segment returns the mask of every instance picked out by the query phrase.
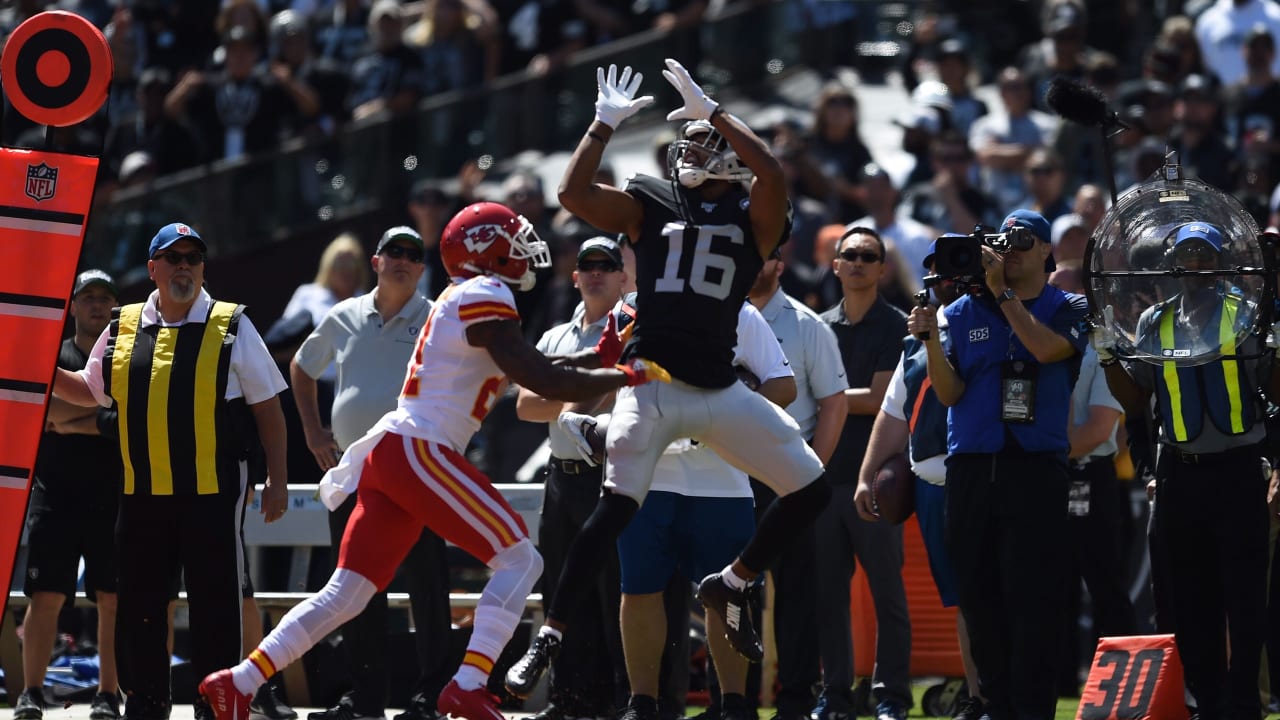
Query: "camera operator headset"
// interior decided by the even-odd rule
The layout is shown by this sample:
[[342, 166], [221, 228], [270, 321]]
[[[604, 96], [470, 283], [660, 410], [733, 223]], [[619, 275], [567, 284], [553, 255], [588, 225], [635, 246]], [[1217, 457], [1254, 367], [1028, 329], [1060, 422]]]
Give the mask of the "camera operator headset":
[[1055, 661], [1063, 615], [1066, 570], [1068, 413], [1072, 389], [1087, 339], [1085, 330], [1086, 300], [1046, 284], [1053, 266], [1049, 224], [1039, 213], [1019, 208], [1004, 220], [1001, 234], [938, 240], [939, 274], [943, 274], [944, 252], [966, 265], [966, 254], [981, 258], [982, 275], [957, 278], [972, 285], [984, 281], [986, 293], [972, 291], [946, 308], [944, 315], [950, 327], [945, 346], [939, 339], [936, 315], [928, 308], [915, 308], [908, 319], [908, 331], [925, 341], [928, 375], [939, 400], [948, 407], [948, 454], [946, 480], [947, 545], [956, 574], [959, 605], [970, 633], [975, 664], [992, 718], [1053, 716], [1057, 702]]
[[[1153, 554], [1163, 553], [1173, 613], [1173, 624], [1187, 688], [1203, 718], [1256, 717], [1261, 711], [1258, 687], [1259, 665], [1265, 635], [1269, 524], [1267, 501], [1268, 476], [1263, 469], [1266, 409], [1259, 387], [1273, 400], [1280, 396], [1280, 373], [1272, 373], [1273, 354], [1264, 349], [1262, 337], [1251, 333], [1238, 343], [1237, 320], [1254, 308], [1241, 289], [1213, 274], [1230, 268], [1231, 246], [1219, 226], [1197, 220], [1177, 226], [1166, 258], [1168, 266], [1182, 272], [1167, 299], [1147, 307], [1136, 320], [1134, 348], [1164, 361], [1119, 362], [1113, 305], [1104, 310], [1105, 323], [1094, 331], [1092, 340], [1112, 392], [1129, 414], [1148, 412], [1154, 395], [1159, 427]], [[1179, 364], [1174, 359], [1207, 350], [1214, 357], [1200, 364]]]

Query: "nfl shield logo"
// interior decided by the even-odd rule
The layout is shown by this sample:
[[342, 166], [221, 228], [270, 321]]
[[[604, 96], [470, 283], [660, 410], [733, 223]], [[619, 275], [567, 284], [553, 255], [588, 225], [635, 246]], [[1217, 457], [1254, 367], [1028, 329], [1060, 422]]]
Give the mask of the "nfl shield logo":
[[50, 199], [55, 195], [58, 172], [58, 168], [52, 168], [43, 162], [38, 165], [28, 167], [25, 189], [25, 194], [37, 202]]

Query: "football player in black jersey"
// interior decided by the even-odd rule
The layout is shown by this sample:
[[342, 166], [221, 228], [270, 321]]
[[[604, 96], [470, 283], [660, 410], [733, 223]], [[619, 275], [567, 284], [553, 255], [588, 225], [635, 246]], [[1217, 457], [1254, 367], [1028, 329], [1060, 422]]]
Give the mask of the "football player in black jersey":
[[[654, 101], [651, 96], [636, 97], [642, 77], [629, 68], [599, 70], [595, 120], [575, 150], [558, 191], [562, 206], [596, 228], [627, 235], [635, 249], [638, 304], [644, 308], [624, 348], [619, 341], [613, 353], [653, 360], [668, 369], [674, 381], [658, 390], [619, 391], [608, 432], [605, 491], [572, 546], [543, 626], [527, 653], [506, 675], [507, 688], [516, 696], [528, 696], [546, 670], [589, 582], [644, 498], [662, 449], [679, 438], [692, 438], [711, 447], [728, 462], [770, 485], [780, 497], [763, 514], [754, 537], [731, 566], [700, 581], [697, 597], [722, 619], [730, 645], [749, 660], [759, 661], [764, 653], [751, 623], [745, 588], [773, 560], [787, 541], [819, 514], [831, 496], [821, 462], [805, 442], [791, 417], [737, 381], [733, 363], [738, 312], [764, 261], [789, 233], [789, 206], [781, 167], [760, 137], [710, 99], [676, 60], [668, 59], [663, 74], [682, 96], [683, 104], [666, 118], [685, 121], [667, 155], [671, 181], [638, 175], [629, 179], [624, 190], [593, 182], [605, 145], [620, 122]], [[629, 713], [641, 720], [657, 714], [636, 706], [634, 697]]]

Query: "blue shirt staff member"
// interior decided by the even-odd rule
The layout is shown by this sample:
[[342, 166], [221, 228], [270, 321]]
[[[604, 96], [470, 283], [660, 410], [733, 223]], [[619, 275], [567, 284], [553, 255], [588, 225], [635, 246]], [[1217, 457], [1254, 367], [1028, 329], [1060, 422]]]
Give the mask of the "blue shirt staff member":
[[937, 316], [931, 308], [915, 308], [907, 321], [910, 334], [926, 333], [927, 372], [938, 399], [949, 408], [946, 485], [947, 546], [955, 569], [959, 606], [970, 634], [973, 656], [992, 720], [1053, 717], [1056, 708], [1055, 661], [1065, 584], [1068, 483], [1066, 469], [1070, 397], [1087, 335], [1081, 331], [1087, 304], [1084, 298], [1047, 285], [1047, 273], [1053, 269], [1049, 224], [1040, 214], [1020, 208], [1006, 218], [1001, 228], [1026, 227], [1039, 241], [1030, 248], [1001, 254], [982, 246], [986, 286], [990, 294], [964, 296], [944, 310], [949, 329], [947, 346], [939, 340]]
[[[1280, 375], [1272, 372], [1272, 353], [1262, 353], [1261, 340], [1251, 335], [1236, 347], [1236, 319], [1246, 301], [1213, 277], [1183, 276], [1181, 292], [1147, 309], [1138, 320], [1137, 335], [1159, 357], [1173, 357], [1186, 347], [1216, 349], [1226, 356], [1197, 366], [1178, 367], [1173, 361], [1120, 363], [1114, 355], [1115, 337], [1109, 326], [1096, 330], [1093, 340], [1110, 389], [1128, 413], [1136, 417], [1149, 410], [1154, 394], [1159, 430], [1152, 556], [1165, 558], [1166, 590], [1171, 599], [1175, 637], [1183, 665], [1185, 682], [1202, 720], [1257, 717], [1262, 711], [1258, 689], [1259, 664], [1266, 628], [1266, 581], [1268, 562], [1267, 476], [1263, 472], [1264, 409], [1258, 389], [1265, 387], [1268, 398], [1280, 398]], [[1228, 250], [1220, 229], [1205, 222], [1191, 222], [1178, 227], [1171, 253], [1173, 265], [1190, 270], [1210, 270], [1227, 266], [1222, 257]], [[1256, 357], [1235, 360], [1233, 355]]]

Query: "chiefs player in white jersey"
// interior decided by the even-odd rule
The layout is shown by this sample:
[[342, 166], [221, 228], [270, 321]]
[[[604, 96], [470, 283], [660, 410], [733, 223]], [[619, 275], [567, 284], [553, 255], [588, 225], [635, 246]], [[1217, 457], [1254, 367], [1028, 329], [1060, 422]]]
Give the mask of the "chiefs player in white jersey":
[[[438, 698], [439, 711], [470, 720], [502, 720], [495, 698], [484, 688], [494, 662], [511, 636], [523, 612], [527, 595], [542, 572], [542, 562], [518, 514], [462, 453], [494, 401], [510, 380], [552, 399], [581, 401], [627, 386], [670, 377], [656, 365], [640, 361], [605, 369], [582, 369], [573, 365], [599, 364], [596, 354], [587, 353], [553, 362], [524, 340], [510, 285], [525, 291], [534, 286], [534, 269], [551, 265], [548, 248], [525, 218], [497, 203], [477, 203], [461, 210], [444, 229], [441, 245], [442, 260], [453, 281], [437, 300], [420, 335], [396, 409], [383, 417], [364, 437], [352, 444], [321, 482], [321, 497], [331, 510], [360, 485], [357, 503], [342, 539], [337, 570], [320, 592], [293, 608], [243, 663], [207, 676], [199, 686], [219, 720], [247, 720], [250, 700], [257, 687], [358, 613], [376, 593], [385, 588], [424, 526], [485, 562], [493, 571], [476, 609], [473, 632], [462, 666]], [[618, 342], [616, 332], [601, 342]]]

